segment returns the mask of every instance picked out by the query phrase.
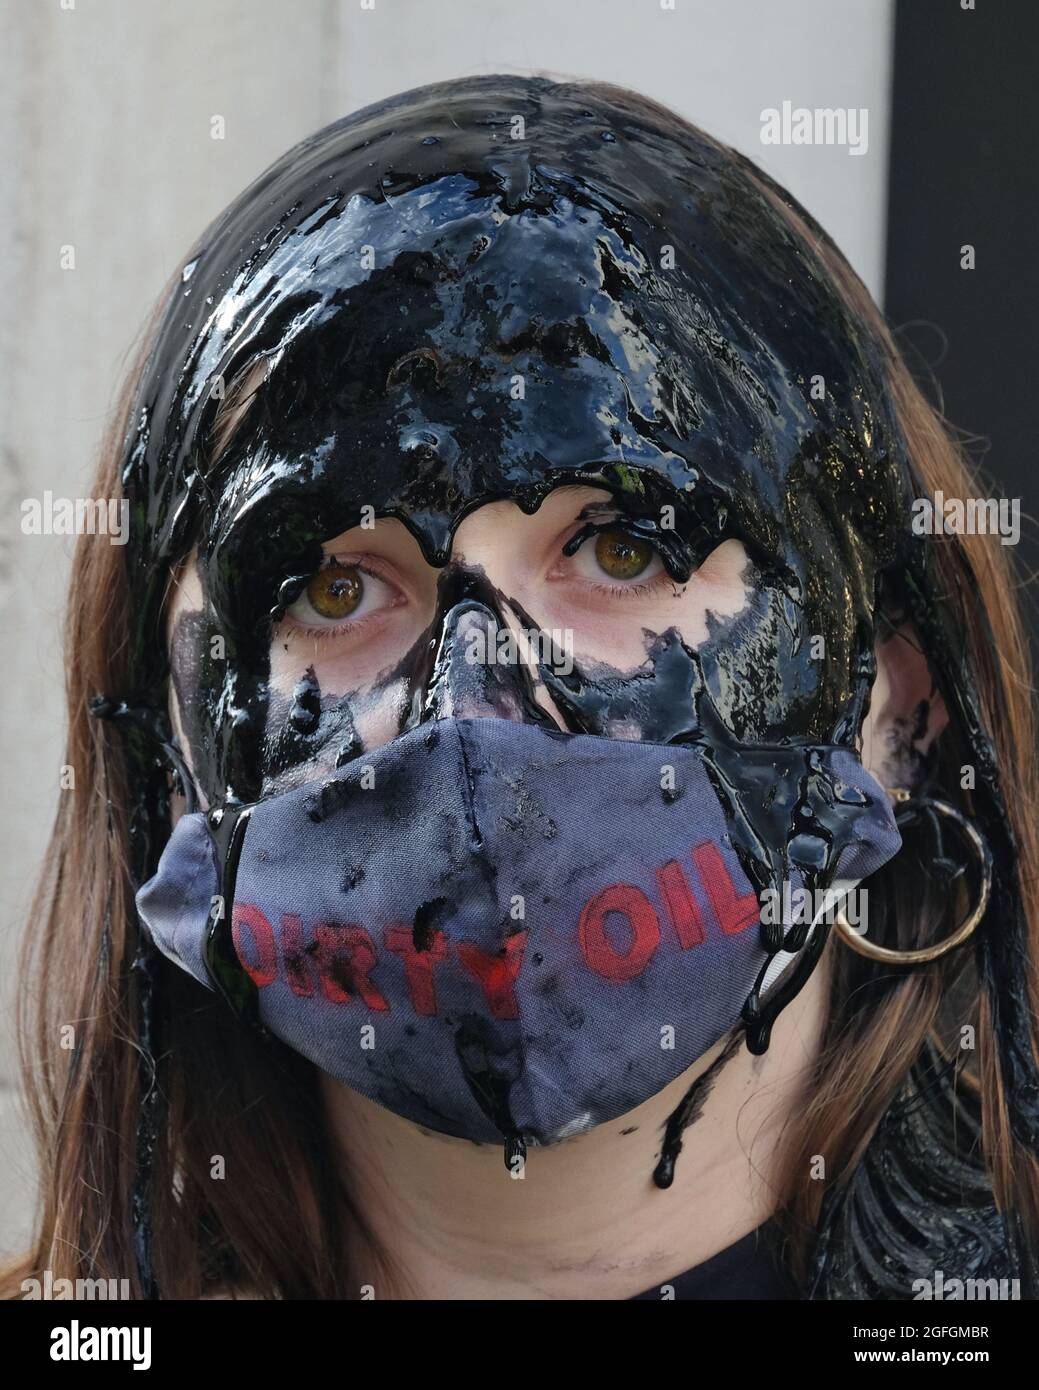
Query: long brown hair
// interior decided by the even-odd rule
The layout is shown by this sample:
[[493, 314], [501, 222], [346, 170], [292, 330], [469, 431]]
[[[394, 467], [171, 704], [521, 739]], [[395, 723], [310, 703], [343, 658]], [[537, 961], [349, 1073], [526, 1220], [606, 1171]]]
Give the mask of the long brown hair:
[[[129, 583], [123, 552], [100, 537], [81, 536], [76, 549], [66, 624], [67, 763], [76, 770], [76, 790], [62, 796], [24, 949], [20, 1033], [25, 1085], [38, 1143], [41, 1201], [32, 1249], [5, 1271], [5, 1292], [17, 1297], [22, 1279], [53, 1276], [128, 1279], [135, 1297], [141, 1295], [133, 1209], [137, 1122], [141, 1104], [158, 1089], [164, 1102], [150, 1189], [155, 1277], [163, 1297], [197, 1297], [213, 1285], [246, 1287], [265, 1297], [352, 1297], [357, 1285], [344, 1233], [361, 1215], [349, 1207], [348, 1184], [326, 1132], [313, 1071], [302, 1059], [272, 1057], [222, 1003], [165, 961], [158, 962], [158, 1033], [154, 1052], [139, 1037], [140, 950], [129, 845], [135, 798], [124, 732], [88, 713], [92, 696], [127, 690]], [[776, 1196], [793, 1270], [806, 1278], [825, 1200], [849, 1185], [892, 1105], [929, 1044], [956, 1062], [953, 1082], [980, 1114], [980, 1163], [995, 1202], [1033, 1250], [1039, 1242], [1039, 1161], [1016, 1136], [989, 996], [966, 951], [919, 971], [891, 971], [839, 950], [835, 956], [827, 1030], [776, 1168]], [[1017, 879], [1030, 935], [1020, 967], [1028, 972], [1028, 1036], [1017, 1043], [1036, 1056], [1039, 846], [1031, 678], [1006, 552], [994, 536], [955, 535], [935, 546], [935, 566], [954, 622], [965, 635], [965, 652], [1002, 778], [1002, 793], [1018, 847]], [[892, 396], [917, 477], [925, 490], [959, 498], [974, 495], [970, 468], [952, 434], [916, 385], [865, 288], [832, 243], [752, 165], [729, 150], [828, 273], [856, 321], [882, 349]], [[119, 462], [135, 384], [172, 281], [151, 320], [101, 451], [94, 496], [120, 496]], [[883, 872], [896, 941], [911, 946], [925, 930], [921, 902], [912, 889], [921, 865], [906, 853]], [[962, 734], [953, 727], [941, 736], [943, 793], [971, 811], [954, 771], [968, 759]], [[677, 124], [675, 113], [621, 89], [589, 83], [590, 89]], [[976, 1029], [977, 1049], [956, 1051], [962, 1025]], [[812, 1159], [827, 1155], [826, 1181], [813, 1177]], [[991, 913], [981, 931], [1002, 929]]]

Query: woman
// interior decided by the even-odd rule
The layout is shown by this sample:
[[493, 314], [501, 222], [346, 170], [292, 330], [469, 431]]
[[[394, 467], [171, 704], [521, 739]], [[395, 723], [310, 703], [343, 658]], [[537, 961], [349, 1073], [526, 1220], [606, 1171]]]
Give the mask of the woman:
[[[83, 538], [68, 611], [69, 761], [83, 790], [63, 803], [29, 948], [46, 987], [26, 1050], [43, 1162], [40, 1234], [10, 1284], [46, 1268], [69, 1277], [133, 1276], [135, 1295], [375, 1298], [914, 1297], [931, 1278], [1017, 1278], [1027, 1297], [1036, 1290], [1035, 793], [1024, 646], [997, 537], [918, 534], [919, 499], [971, 490], [953, 444], [914, 386], [865, 290], [820, 227], [752, 164], [648, 100], [609, 86], [487, 76], [421, 88], [358, 112], [292, 149], [207, 229], [160, 304], [96, 487], [132, 504], [128, 554]], [[71, 1056], [53, 1042], [76, 1019]]]

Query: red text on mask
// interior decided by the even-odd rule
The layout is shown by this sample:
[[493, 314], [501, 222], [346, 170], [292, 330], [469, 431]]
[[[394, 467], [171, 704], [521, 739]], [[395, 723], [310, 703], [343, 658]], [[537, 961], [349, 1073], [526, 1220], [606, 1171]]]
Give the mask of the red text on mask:
[[[231, 930], [236, 951], [249, 977], [262, 990], [281, 978], [298, 998], [313, 998], [317, 990], [327, 1001], [344, 1005], [356, 999], [369, 1011], [386, 1012], [392, 1009], [375, 976], [385, 978], [387, 956], [399, 960], [414, 1014], [428, 1017], [437, 1015], [436, 972], [453, 955], [480, 994], [490, 1014], [497, 1019], [519, 1018], [516, 986], [529, 937], [526, 928], [509, 935], [495, 951], [466, 940], [449, 940], [443, 930], [423, 931], [420, 941], [410, 924], [385, 927], [378, 947], [372, 933], [360, 924], [320, 921], [306, 934], [300, 915], [286, 912], [280, 917], [280, 939], [266, 915], [254, 904], [235, 902]], [[712, 927], [724, 937], [740, 934], [759, 921], [761, 908], [753, 891], [739, 892], [716, 844], [707, 841], [692, 848], [689, 865], [672, 859], [656, 870], [657, 903], [640, 887], [626, 883], [610, 884], [589, 897], [580, 911], [575, 934], [583, 964], [601, 977], [621, 984], [641, 976], [660, 947], [667, 928], [683, 952], [707, 940], [704, 916], [686, 873], [690, 865], [701, 883], [713, 917]]]

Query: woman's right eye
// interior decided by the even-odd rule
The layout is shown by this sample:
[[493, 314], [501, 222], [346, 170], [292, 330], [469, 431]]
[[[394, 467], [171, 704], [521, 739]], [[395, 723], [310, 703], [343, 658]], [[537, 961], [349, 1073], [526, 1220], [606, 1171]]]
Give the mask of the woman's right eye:
[[401, 595], [392, 585], [358, 563], [348, 563], [333, 559], [314, 574], [301, 595], [286, 613], [286, 618], [295, 625], [313, 632], [348, 629], [401, 602]]

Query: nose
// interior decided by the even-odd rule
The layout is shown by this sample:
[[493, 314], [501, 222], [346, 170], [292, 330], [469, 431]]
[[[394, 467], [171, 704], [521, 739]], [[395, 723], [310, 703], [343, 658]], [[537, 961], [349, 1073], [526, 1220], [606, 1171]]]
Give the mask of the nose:
[[502, 599], [482, 572], [457, 562], [451, 562], [439, 580], [437, 606], [430, 632], [430, 661], [424, 687], [413, 692], [412, 709], [420, 705], [419, 721], [452, 718], [496, 718], [539, 724], [555, 730], [566, 726], [541, 686], [540, 696], [525, 632], [510, 624], [503, 611]]

